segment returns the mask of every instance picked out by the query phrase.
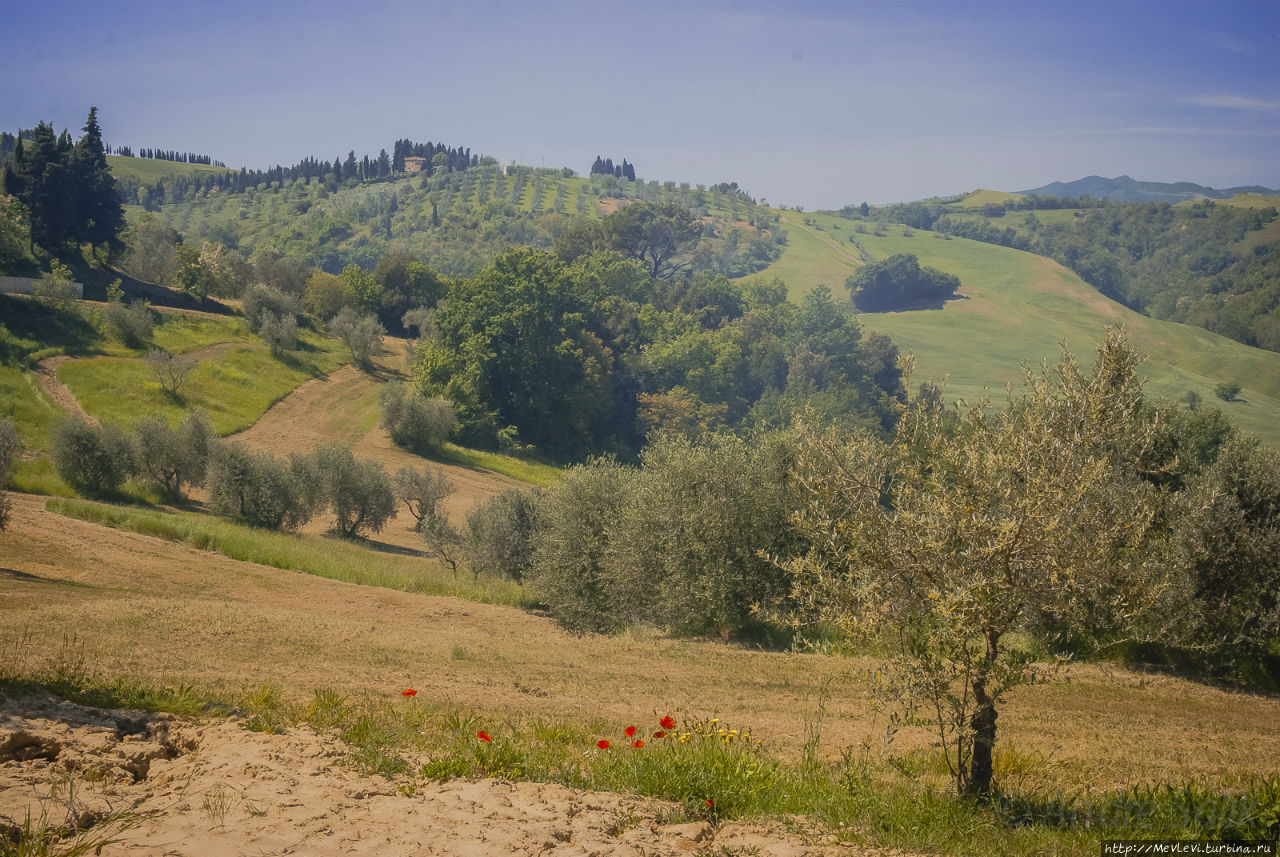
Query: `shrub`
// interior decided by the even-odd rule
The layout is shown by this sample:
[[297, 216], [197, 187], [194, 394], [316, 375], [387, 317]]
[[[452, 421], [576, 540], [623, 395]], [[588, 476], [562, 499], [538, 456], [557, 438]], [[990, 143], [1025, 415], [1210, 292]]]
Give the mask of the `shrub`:
[[356, 365], [367, 367], [373, 354], [380, 349], [385, 330], [374, 314], [359, 315], [350, 307], [344, 307], [330, 323], [329, 328], [331, 333], [341, 339], [348, 348]]
[[144, 301], [133, 301], [126, 304], [122, 300], [108, 301], [103, 318], [109, 334], [131, 347], [140, 347], [152, 338], [153, 331], [153, 321], [152, 312], [148, 303]]
[[1241, 386], [1237, 383], [1226, 382], [1215, 385], [1215, 395], [1224, 401], [1231, 402], [1236, 400], [1242, 390]]
[[348, 447], [341, 444], [329, 444], [319, 448], [303, 460], [296, 460], [295, 469], [309, 473], [313, 508], [328, 506], [336, 516], [335, 527], [342, 536], [353, 537], [365, 532], [379, 532], [394, 514], [396, 498], [390, 480], [381, 464], [370, 460], [356, 460]]
[[355, 301], [345, 280], [339, 276], [322, 272], [316, 272], [307, 279], [303, 301], [309, 313], [322, 320], [327, 321], [337, 316], [342, 309], [349, 306]]
[[62, 422], [55, 428], [50, 447], [50, 455], [56, 472], [64, 481], [79, 493], [90, 495], [102, 495], [116, 491], [136, 470], [136, 450], [130, 438], [118, 428], [108, 425], [91, 425], [78, 418], [72, 418]]
[[5, 488], [21, 449], [21, 442], [12, 419], [6, 417], [0, 419], [0, 532], [5, 529], [10, 518], [11, 506]]
[[216, 446], [209, 458], [207, 479], [210, 495], [209, 506], [217, 513], [232, 516], [254, 525], [274, 529], [295, 529], [310, 519], [312, 512], [300, 487], [298, 478], [288, 464], [266, 453], [252, 453], [240, 444], [226, 443]]
[[202, 410], [193, 410], [175, 430], [162, 416], [153, 415], [136, 424], [139, 471], [158, 486], [165, 496], [172, 499], [181, 498], [183, 485], [201, 485], [204, 481], [210, 452], [215, 442], [215, 435], [208, 414]]
[[516, 489], [510, 489], [471, 509], [467, 516], [468, 532], [467, 536], [468, 558], [472, 569], [521, 582], [531, 570], [534, 535], [537, 528], [539, 493]]
[[55, 261], [51, 266], [51, 270], [43, 275], [33, 286], [33, 294], [44, 305], [55, 310], [65, 310], [82, 295], [80, 287], [70, 279], [71, 273], [67, 267]]
[[382, 411], [381, 423], [397, 445], [419, 453], [425, 453], [441, 447], [457, 429], [458, 421], [454, 407], [447, 399], [436, 397], [429, 398], [422, 395], [404, 382], [386, 384], [380, 394], [380, 403]]

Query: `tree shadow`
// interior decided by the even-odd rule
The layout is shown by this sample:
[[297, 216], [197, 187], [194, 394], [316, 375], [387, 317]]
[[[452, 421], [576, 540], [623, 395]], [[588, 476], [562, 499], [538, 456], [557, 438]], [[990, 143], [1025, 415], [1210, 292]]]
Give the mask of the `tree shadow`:
[[23, 582], [40, 583], [47, 583], [65, 586], [87, 588], [86, 584], [74, 581], [43, 577], [26, 572], [6, 567], [0, 567], [0, 578], [6, 578]]

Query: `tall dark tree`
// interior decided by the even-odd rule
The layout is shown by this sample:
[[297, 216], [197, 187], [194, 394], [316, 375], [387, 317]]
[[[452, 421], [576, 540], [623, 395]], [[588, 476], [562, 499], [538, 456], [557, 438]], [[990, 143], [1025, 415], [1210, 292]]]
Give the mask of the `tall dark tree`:
[[97, 245], [106, 244], [113, 250], [121, 249], [123, 244], [119, 236], [125, 224], [123, 209], [119, 200], [119, 190], [108, 166], [95, 106], [91, 107], [83, 130], [84, 134], [71, 151], [69, 170], [75, 207], [72, 216], [73, 239]]

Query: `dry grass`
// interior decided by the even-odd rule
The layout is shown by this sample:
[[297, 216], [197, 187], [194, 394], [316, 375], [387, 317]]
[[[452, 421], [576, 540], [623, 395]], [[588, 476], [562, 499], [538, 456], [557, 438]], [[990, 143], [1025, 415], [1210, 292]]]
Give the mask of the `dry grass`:
[[[752, 728], [785, 758], [798, 758], [821, 692], [827, 693], [821, 753], [832, 758], [845, 746], [874, 739], [884, 723], [873, 716], [853, 672], [870, 660], [760, 652], [714, 642], [677, 640], [639, 632], [617, 637], [570, 637], [544, 617], [516, 609], [339, 583], [236, 561], [143, 536], [116, 531], [45, 513], [42, 499], [17, 495], [14, 525], [0, 537], [0, 639], [6, 644], [31, 631], [31, 657], [52, 657], [64, 644], [64, 632], [75, 630], [86, 663], [104, 677], [122, 676], [151, 685], [190, 685], [230, 697], [269, 683], [288, 702], [301, 705], [322, 687], [360, 698], [395, 699], [403, 687], [417, 687], [422, 699], [495, 717], [540, 717], [579, 724], [626, 724], [658, 712], [685, 716], [714, 715]], [[1275, 774], [1280, 752], [1280, 698], [1233, 693], [1176, 678], [1150, 677], [1099, 666], [1078, 666], [1067, 681], [1020, 688], [1000, 716], [1003, 771], [1023, 786], [1043, 788], [1105, 787], [1138, 781], [1177, 781], [1192, 778], [1228, 785], [1249, 774]], [[926, 730], [915, 727], [899, 735], [894, 752], [913, 753], [929, 771], [932, 755]]]

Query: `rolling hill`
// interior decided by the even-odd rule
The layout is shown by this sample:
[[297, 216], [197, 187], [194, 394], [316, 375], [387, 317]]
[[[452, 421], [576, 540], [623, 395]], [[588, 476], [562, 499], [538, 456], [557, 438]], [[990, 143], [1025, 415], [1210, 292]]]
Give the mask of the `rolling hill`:
[[1090, 176], [1070, 182], [1054, 182], [1035, 189], [1020, 191], [1021, 194], [1044, 196], [1075, 197], [1089, 196], [1096, 199], [1106, 199], [1117, 202], [1176, 202], [1199, 199], [1227, 199], [1245, 193], [1272, 196], [1277, 195], [1280, 191], [1259, 186], [1244, 186], [1225, 189], [1217, 189], [1189, 182], [1170, 183], [1139, 181], [1125, 175], [1109, 179], [1098, 176]]
[[[914, 253], [922, 263], [961, 277], [963, 299], [950, 302], [942, 309], [862, 315], [863, 326], [890, 335], [903, 351], [910, 350], [917, 360], [916, 381], [949, 379], [946, 392], [955, 397], [979, 397], [987, 390], [998, 396], [1004, 383], [1016, 381], [1021, 364], [1056, 359], [1060, 342], [1082, 358], [1090, 354], [1105, 325], [1124, 324], [1134, 344], [1149, 357], [1144, 367], [1152, 393], [1175, 400], [1192, 391], [1221, 408], [1242, 427], [1272, 445], [1280, 446], [1280, 354], [1249, 347], [1199, 328], [1145, 317], [1100, 294], [1068, 269], [1044, 257], [1004, 247], [918, 230], [890, 227], [883, 236], [856, 232], [854, 223], [834, 215], [785, 211], [781, 215], [792, 236], [782, 257], [759, 275], [784, 277], [794, 295], [823, 282], [841, 294], [844, 278], [856, 269], [855, 250], [871, 261], [897, 253]], [[1223, 403], [1214, 397], [1214, 386], [1228, 381], [1241, 384], [1241, 401]]]

